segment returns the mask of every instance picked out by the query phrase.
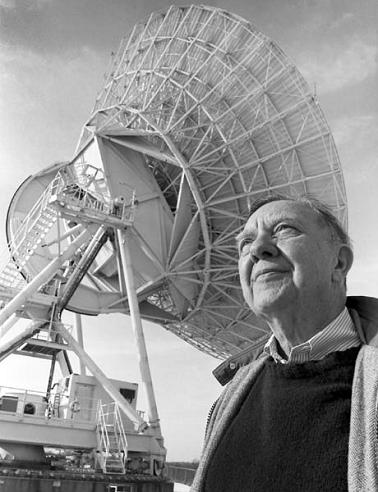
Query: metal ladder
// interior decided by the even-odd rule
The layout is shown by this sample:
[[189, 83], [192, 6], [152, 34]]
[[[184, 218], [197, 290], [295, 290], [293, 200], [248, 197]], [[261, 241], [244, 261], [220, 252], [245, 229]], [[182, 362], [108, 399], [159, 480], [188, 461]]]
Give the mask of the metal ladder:
[[99, 402], [97, 417], [97, 438], [98, 446], [97, 453], [98, 461], [103, 473], [112, 474], [125, 474], [126, 470], [127, 450], [128, 452], [127, 442], [122, 420], [118, 406], [115, 402], [108, 404], [103, 404]]
[[57, 211], [50, 205], [50, 201], [52, 190], [52, 182], [50, 184], [23, 220], [12, 241], [9, 245], [12, 257], [15, 258], [19, 267], [25, 266], [30, 258], [41, 243], [43, 239], [55, 223], [58, 217]]
[[57, 392], [57, 393], [54, 394], [53, 405], [52, 411], [54, 416], [59, 418], [59, 412], [61, 400], [61, 394]]
[[50, 184], [35, 204], [29, 213], [25, 216], [15, 234], [13, 239], [8, 246], [11, 256], [6, 264], [0, 271], [0, 287], [7, 288], [13, 288], [20, 290], [29, 281], [27, 267], [28, 261], [33, 255], [40, 244], [57, 220], [58, 213], [50, 204], [50, 200], [52, 189], [52, 184]]
[[20, 291], [31, 279], [32, 272], [28, 272], [28, 262], [41, 244], [43, 239], [48, 233], [56, 222], [60, 213], [69, 221], [70, 215], [74, 218], [78, 218], [78, 210], [83, 211], [88, 220], [102, 224], [109, 222], [109, 225], [123, 226], [133, 222], [135, 207], [135, 194], [130, 195], [129, 200], [119, 203], [115, 200], [111, 200], [97, 190], [93, 191], [86, 187], [93, 182], [88, 177], [88, 183], [83, 182], [83, 177], [79, 184], [67, 173], [58, 172], [47, 188], [21, 223], [8, 247], [11, 255], [2, 266], [0, 263], [0, 298], [2, 290], [13, 288]]

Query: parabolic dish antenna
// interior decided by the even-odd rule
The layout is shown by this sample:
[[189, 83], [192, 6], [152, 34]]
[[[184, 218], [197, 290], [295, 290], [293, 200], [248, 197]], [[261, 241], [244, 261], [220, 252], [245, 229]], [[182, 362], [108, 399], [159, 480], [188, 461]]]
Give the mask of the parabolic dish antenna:
[[[137, 203], [133, 225], [129, 236], [133, 270], [142, 316], [158, 323], [201, 350], [221, 358], [240, 351], [260, 339], [268, 329], [245, 307], [238, 281], [235, 236], [241, 229], [251, 201], [271, 191], [294, 195], [309, 193], [328, 204], [343, 224], [347, 221], [346, 196], [339, 160], [331, 133], [316, 99], [300, 73], [277, 45], [242, 18], [216, 8], [192, 5], [188, 7], [171, 6], [166, 12], [153, 13], [145, 22], [137, 24], [115, 54], [104, 86], [97, 99], [92, 113], [84, 127], [74, 159], [68, 164], [54, 166], [28, 179], [15, 194], [8, 215], [8, 236], [11, 241], [30, 206], [53, 181], [58, 170], [72, 183], [74, 193], [86, 192], [95, 200], [106, 202], [122, 199], [129, 200], [134, 191]], [[89, 314], [129, 310], [117, 268], [117, 242], [110, 236], [67, 304], [68, 309]], [[25, 277], [33, 278], [48, 260], [49, 245], [46, 238], [26, 264], [20, 265]], [[57, 218], [57, 224], [63, 232], [69, 221]], [[47, 215], [47, 227], [55, 220]]]

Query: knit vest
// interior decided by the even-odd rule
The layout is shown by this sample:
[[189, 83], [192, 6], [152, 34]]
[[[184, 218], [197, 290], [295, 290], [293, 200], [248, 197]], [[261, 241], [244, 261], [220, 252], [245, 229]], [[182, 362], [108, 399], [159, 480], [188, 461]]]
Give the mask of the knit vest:
[[206, 474], [204, 491], [211, 492], [347, 492], [347, 466], [351, 392], [355, 361], [359, 347], [340, 352], [335, 352], [321, 360], [297, 364], [281, 364], [268, 357], [263, 368], [217, 448]]

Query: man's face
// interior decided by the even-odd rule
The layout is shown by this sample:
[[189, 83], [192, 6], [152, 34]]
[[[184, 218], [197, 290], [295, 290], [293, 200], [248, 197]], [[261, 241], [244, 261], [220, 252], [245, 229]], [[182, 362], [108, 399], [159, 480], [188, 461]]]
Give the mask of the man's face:
[[283, 201], [271, 202], [264, 205], [251, 215], [238, 239], [239, 249], [239, 271], [242, 290], [246, 301], [256, 315], [268, 318], [277, 314], [283, 309], [304, 310], [310, 313], [317, 309], [324, 309], [332, 300], [332, 273], [337, 262], [337, 248], [330, 243], [330, 232], [327, 226], [321, 222], [319, 217], [306, 203]]

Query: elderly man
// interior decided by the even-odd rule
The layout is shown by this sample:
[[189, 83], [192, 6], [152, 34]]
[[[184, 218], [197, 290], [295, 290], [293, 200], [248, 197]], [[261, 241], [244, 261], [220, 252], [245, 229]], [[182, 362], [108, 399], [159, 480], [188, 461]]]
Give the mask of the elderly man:
[[378, 361], [378, 301], [368, 298], [346, 298], [346, 276], [352, 264], [353, 256], [349, 239], [336, 218], [318, 201], [304, 197], [296, 199], [280, 196], [270, 196], [253, 204], [249, 219], [238, 237], [240, 282], [245, 300], [256, 315], [266, 321], [272, 333], [261, 354], [252, 349], [231, 358], [215, 371], [223, 381], [231, 380], [211, 411], [203, 454], [192, 490], [203, 492], [301, 492], [378, 491], [378, 444], [377, 421]]

